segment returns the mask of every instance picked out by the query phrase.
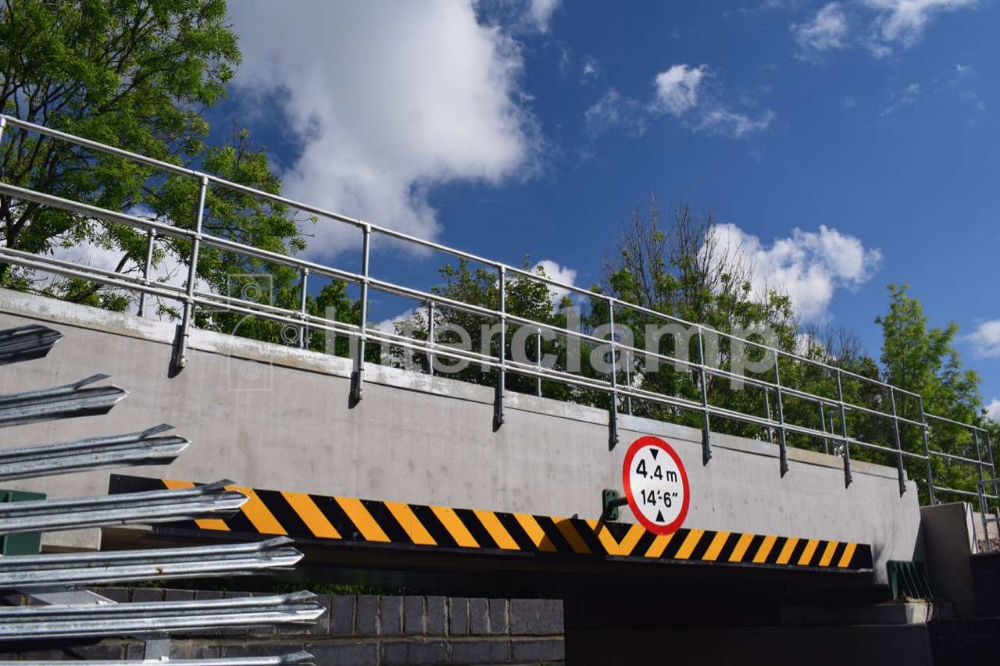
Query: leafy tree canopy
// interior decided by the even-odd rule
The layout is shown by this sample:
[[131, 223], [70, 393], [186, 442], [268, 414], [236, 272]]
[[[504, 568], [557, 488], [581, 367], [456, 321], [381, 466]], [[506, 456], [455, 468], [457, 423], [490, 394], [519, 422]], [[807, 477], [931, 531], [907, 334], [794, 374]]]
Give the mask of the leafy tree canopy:
[[[239, 129], [224, 145], [210, 145], [204, 111], [222, 99], [240, 58], [236, 35], [226, 21], [225, 0], [4, 0], [0, 6], [0, 108], [5, 114], [182, 166], [189, 166], [276, 194], [281, 182], [270, 170], [265, 154]], [[198, 184], [192, 177], [169, 176], [148, 167], [9, 128], [0, 149], [0, 173], [7, 183], [187, 227], [194, 223]], [[8, 247], [35, 253], [61, 252], [83, 243], [121, 256], [115, 270], [135, 273], [146, 259], [146, 233], [3, 196], [0, 200], [0, 239]], [[286, 208], [213, 187], [207, 197], [205, 231], [280, 252], [295, 252], [305, 246]], [[121, 310], [130, 304], [127, 296], [78, 281], [39, 282], [33, 274], [4, 265], [0, 267], [0, 285], [18, 288], [38, 288], [63, 298]], [[207, 248], [199, 265], [199, 279], [220, 293], [226, 291], [229, 272], [253, 273], [265, 270], [260, 262]], [[156, 245], [154, 265], [183, 265], [190, 253], [186, 243], [165, 239]], [[286, 269], [266, 267], [276, 278], [275, 300], [285, 299], [295, 276]]]

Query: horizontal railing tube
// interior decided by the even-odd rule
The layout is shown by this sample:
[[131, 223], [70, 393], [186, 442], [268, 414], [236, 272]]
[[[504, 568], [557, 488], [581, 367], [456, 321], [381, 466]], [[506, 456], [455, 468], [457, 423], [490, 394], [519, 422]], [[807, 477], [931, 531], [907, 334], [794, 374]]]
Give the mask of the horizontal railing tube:
[[[719, 418], [843, 444], [845, 479], [850, 483], [850, 446], [896, 455], [899, 468], [904, 458], [925, 460], [929, 498], [935, 503], [932, 458], [952, 464], [975, 465], [980, 475], [996, 478], [990, 434], [982, 428], [924, 412], [920, 394], [813, 359], [693, 323], [664, 313], [497, 261], [168, 162], [158, 160], [0, 114], [0, 138], [14, 130], [32, 132], [90, 150], [112, 155], [170, 174], [195, 178], [200, 182], [198, 221], [192, 230], [0, 182], [0, 194], [146, 232], [150, 238], [143, 275], [128, 275], [10, 248], [0, 248], [0, 261], [34, 271], [45, 271], [139, 294], [144, 305], [148, 296], [179, 302], [185, 307], [185, 334], [195, 311], [215, 308], [295, 326], [304, 340], [309, 329], [347, 336], [361, 348], [366, 341], [432, 354], [428, 357], [473, 362], [498, 373], [500, 390], [499, 410], [501, 416], [506, 374], [511, 373], [609, 394], [616, 409], [618, 400], [642, 400], [702, 415], [705, 461], [712, 455], [708, 442], [709, 418]], [[700, 379], [700, 401], [639, 388], [628, 366], [625, 385], [619, 385], [614, 370], [606, 382], [542, 365], [540, 343], [543, 330], [569, 342], [605, 345], [609, 342], [587, 330], [573, 330], [510, 313], [503, 301], [494, 309], [370, 276], [366, 258], [360, 274], [214, 235], [200, 224], [207, 187], [225, 189], [322, 218], [326, 222], [349, 225], [364, 232], [366, 251], [374, 234], [486, 266], [500, 276], [502, 292], [510, 278], [527, 280], [608, 306], [616, 333], [636, 317], [655, 325], [676, 324], [698, 332], [699, 356], [695, 361], [635, 347], [624, 337], [612, 336], [613, 364], [617, 370], [617, 351], [630, 361], [665, 363]], [[310, 315], [305, 309], [307, 274], [360, 286], [363, 293], [361, 306], [367, 316], [370, 289], [410, 299], [428, 306], [463, 312], [501, 322], [506, 339], [509, 327], [528, 327], [537, 334], [535, 362], [522, 363], [507, 355], [505, 343], [498, 358], [438, 342], [435, 335], [428, 341]], [[294, 269], [303, 276], [297, 309], [257, 303], [196, 289], [198, 247], [211, 248]], [[837, 381], [836, 399], [785, 385], [775, 366], [773, 381], [735, 373], [706, 358], [706, 337], [711, 336], [773, 355], [776, 363], [783, 360], [818, 368]], [[769, 401], [772, 390], [777, 401], [777, 420], [714, 405], [708, 388], [712, 377], [761, 389]], [[187, 285], [180, 287], [151, 280], [152, 242], [159, 238], [184, 240], [192, 244]], [[930, 433], [940, 425], [959, 427], [987, 446], [987, 456], [978, 450], [977, 460], [956, 453], [930, 448]], [[895, 449], [849, 436], [846, 423], [849, 411], [893, 422]], [[818, 406], [821, 416], [833, 409], [840, 413], [841, 433], [822, 423], [819, 430], [792, 422], [781, 399], [798, 400]], [[891, 411], [882, 411], [884, 405], [870, 406], [845, 402], [842, 380], [846, 379], [889, 391]], [[917, 427], [923, 440], [923, 453], [906, 452], [899, 424]], [[900, 396], [916, 399], [920, 417], [905, 409], [897, 411], [896, 400]], [[359, 379], [365, 365], [361, 355], [354, 370]]]

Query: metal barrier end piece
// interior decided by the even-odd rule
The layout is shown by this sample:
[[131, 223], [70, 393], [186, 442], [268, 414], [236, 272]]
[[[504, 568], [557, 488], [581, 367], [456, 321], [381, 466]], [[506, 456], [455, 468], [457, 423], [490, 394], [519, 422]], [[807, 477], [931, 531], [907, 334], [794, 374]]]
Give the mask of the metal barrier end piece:
[[139, 437], [140, 439], [144, 439], [156, 434], [174, 429], [174, 426], [167, 424], [159, 424], [161, 425], [154, 426], [140, 432]]

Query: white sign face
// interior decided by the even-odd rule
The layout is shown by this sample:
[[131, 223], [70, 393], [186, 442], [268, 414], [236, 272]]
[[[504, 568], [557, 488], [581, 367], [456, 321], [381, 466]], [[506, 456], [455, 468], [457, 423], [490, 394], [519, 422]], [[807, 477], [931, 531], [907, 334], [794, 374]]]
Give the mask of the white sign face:
[[655, 437], [643, 437], [632, 444], [626, 454], [623, 467], [623, 484], [629, 504], [638, 521], [652, 532], [659, 534], [670, 534], [680, 528], [687, 514], [690, 500], [690, 492], [686, 471], [677, 453], [664, 441]]

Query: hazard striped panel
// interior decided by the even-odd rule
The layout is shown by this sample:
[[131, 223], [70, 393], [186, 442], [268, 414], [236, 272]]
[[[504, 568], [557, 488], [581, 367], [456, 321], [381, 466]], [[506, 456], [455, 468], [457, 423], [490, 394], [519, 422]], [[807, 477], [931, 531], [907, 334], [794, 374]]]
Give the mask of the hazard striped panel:
[[[868, 571], [873, 567], [870, 545], [839, 541], [684, 528], [668, 536], [655, 535], [640, 525], [482, 510], [475, 510], [255, 489], [234, 485], [227, 488], [244, 492], [250, 498], [236, 514], [224, 520], [202, 520], [174, 525], [190, 529], [287, 536], [331, 542], [358, 542], [376, 545], [510, 552], [514, 551], [554, 556], [626, 558], [772, 567], [812, 568], [849, 572]], [[112, 475], [110, 493], [121, 493], [155, 489], [190, 487], [192, 482]]]

